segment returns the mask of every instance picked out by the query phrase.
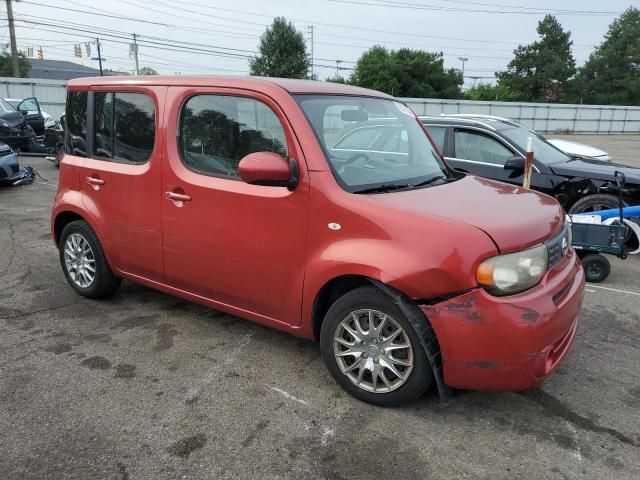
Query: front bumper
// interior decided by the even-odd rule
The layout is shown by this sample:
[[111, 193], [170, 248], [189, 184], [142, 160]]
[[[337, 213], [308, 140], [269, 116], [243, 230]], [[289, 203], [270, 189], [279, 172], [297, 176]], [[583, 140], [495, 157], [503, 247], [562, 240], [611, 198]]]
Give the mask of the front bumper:
[[5, 154], [0, 157], [0, 184], [11, 184], [15, 181], [20, 178], [19, 163], [17, 157], [15, 153], [11, 152], [12, 153]]
[[570, 253], [548, 272], [536, 287], [520, 294], [506, 297], [496, 297], [479, 288], [435, 305], [420, 307], [430, 321], [439, 341], [442, 357], [444, 381], [450, 387], [464, 389], [517, 391], [531, 388], [550, 375], [572, 346], [577, 330], [584, 292], [585, 277], [580, 263], [574, 251], [570, 248]]

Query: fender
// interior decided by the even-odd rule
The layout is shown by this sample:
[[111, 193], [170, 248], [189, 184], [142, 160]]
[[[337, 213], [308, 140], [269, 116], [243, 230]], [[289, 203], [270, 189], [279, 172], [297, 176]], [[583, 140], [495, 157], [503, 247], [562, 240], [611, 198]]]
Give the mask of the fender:
[[95, 215], [95, 205], [93, 209], [84, 203], [83, 195], [81, 191], [71, 190], [67, 190], [62, 193], [58, 193], [59, 197], [55, 208], [52, 212], [51, 219], [51, 233], [57, 248], [59, 246], [55, 234], [55, 223], [57, 218], [62, 214], [66, 212], [72, 212], [85, 220], [96, 234], [99, 239], [105, 255], [109, 264], [113, 267], [109, 253], [109, 248], [105, 241], [105, 236], [102, 228]]

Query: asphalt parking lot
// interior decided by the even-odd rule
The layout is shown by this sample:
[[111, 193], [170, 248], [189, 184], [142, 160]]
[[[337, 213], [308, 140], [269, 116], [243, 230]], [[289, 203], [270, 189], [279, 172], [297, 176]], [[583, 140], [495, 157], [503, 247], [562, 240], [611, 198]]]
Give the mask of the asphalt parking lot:
[[[614, 260], [611, 277], [598, 286], [587, 286], [583, 318], [574, 348], [559, 370], [538, 389], [519, 393], [463, 392], [443, 405], [432, 391], [411, 407], [383, 410], [348, 397], [335, 383], [322, 364], [318, 345], [127, 282], [110, 301], [92, 301], [79, 297], [65, 282], [49, 232], [49, 214], [56, 188], [57, 170], [45, 159], [23, 158], [21, 163], [34, 166], [46, 180], [24, 187], [0, 188], [0, 479], [220, 479], [225, 478], [326, 479], [479, 479], [640, 479], [640, 259]], [[615, 159], [632, 163], [640, 147], [640, 137], [626, 137]], [[622, 137], [603, 137], [589, 142], [612, 152]]]

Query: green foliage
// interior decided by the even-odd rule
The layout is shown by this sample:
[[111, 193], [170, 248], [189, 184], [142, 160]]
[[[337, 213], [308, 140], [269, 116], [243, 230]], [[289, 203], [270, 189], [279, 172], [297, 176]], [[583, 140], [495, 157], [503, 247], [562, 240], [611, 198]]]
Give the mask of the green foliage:
[[158, 75], [158, 72], [154, 69], [150, 67], [146, 67], [146, 66], [139, 69], [139, 74], [142, 75]]
[[343, 84], [347, 84], [349, 82], [345, 78], [339, 75], [337, 75], [333, 77], [329, 77], [324, 80], [327, 82]]
[[563, 30], [561, 25], [553, 15], [546, 15], [544, 19], [539, 22], [537, 30], [540, 40], [525, 46], [520, 45], [514, 52], [515, 57], [509, 64], [506, 71], [497, 73], [500, 83], [515, 92], [519, 93], [522, 100], [536, 102], [560, 102], [566, 100], [569, 81], [576, 73], [575, 60], [571, 51], [571, 32]]
[[[5, 77], [13, 77], [13, 70], [11, 54], [9, 51], [5, 50], [0, 53], [0, 76]], [[27, 58], [22, 53], [18, 53], [18, 65], [19, 69], [20, 77], [25, 78], [27, 77], [31, 68], [31, 64]]]
[[481, 101], [517, 101], [521, 100], [520, 94], [510, 89], [507, 85], [500, 83], [494, 85], [487, 83], [480, 83], [466, 92], [465, 93], [465, 97], [470, 100]]
[[260, 55], [249, 60], [250, 74], [259, 76], [308, 79], [311, 68], [310, 60], [307, 54], [304, 36], [292, 24], [282, 17], [277, 17], [261, 37], [259, 49]]
[[388, 50], [381, 46], [374, 46], [366, 52], [359, 59], [349, 83], [355, 85], [381, 91], [396, 96], [406, 97], [457, 98], [461, 97], [462, 74], [454, 69], [444, 70], [442, 54], [404, 48], [396, 51]]
[[576, 100], [580, 102], [598, 104], [633, 105], [640, 106], [640, 10], [631, 6], [611, 24], [603, 42], [591, 55], [579, 73], [576, 84]]

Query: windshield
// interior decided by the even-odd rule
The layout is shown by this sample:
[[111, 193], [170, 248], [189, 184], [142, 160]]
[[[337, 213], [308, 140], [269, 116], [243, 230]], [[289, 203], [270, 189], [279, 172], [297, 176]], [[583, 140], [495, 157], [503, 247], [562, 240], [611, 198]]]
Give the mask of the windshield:
[[553, 164], [569, 161], [570, 157], [549, 143], [542, 137], [535, 132], [523, 126], [515, 126], [517, 127], [507, 128], [500, 132], [509, 139], [513, 143], [522, 149], [522, 151], [526, 151], [529, 136], [532, 138], [532, 146], [535, 159], [545, 164]]
[[0, 99], [0, 112], [16, 112], [16, 109], [8, 102], [2, 99]]
[[412, 187], [449, 174], [446, 167], [435, 150], [415, 116], [404, 104], [391, 100], [362, 97], [325, 95], [297, 95], [296, 99], [310, 123], [323, 149], [336, 178], [345, 190], [356, 193], [371, 187], [382, 189], [386, 186], [397, 187]]

